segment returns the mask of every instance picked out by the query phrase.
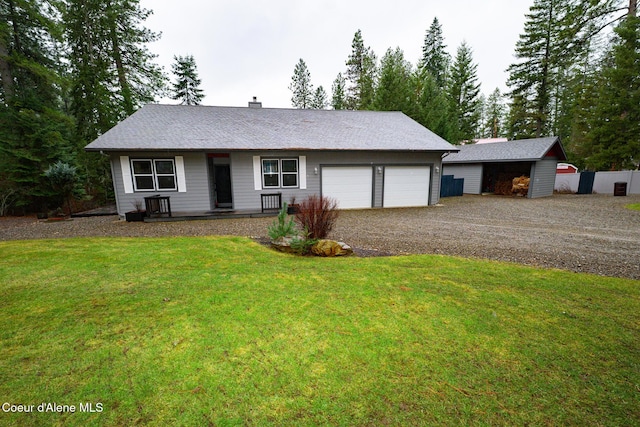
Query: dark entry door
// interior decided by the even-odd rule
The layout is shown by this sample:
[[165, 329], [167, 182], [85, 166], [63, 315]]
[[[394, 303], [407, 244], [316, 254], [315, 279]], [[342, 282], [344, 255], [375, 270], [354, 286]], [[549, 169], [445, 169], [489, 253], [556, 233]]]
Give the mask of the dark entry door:
[[231, 186], [230, 165], [214, 165], [215, 183], [215, 187], [217, 207], [232, 207], [232, 193]]

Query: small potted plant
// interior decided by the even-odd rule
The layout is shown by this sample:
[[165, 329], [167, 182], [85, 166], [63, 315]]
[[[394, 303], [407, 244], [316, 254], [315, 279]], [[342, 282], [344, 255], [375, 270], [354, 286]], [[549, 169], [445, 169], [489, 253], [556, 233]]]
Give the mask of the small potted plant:
[[146, 215], [146, 211], [143, 208], [143, 204], [141, 200], [137, 199], [131, 203], [133, 204], [134, 210], [125, 213], [125, 218], [127, 222], [139, 222], [143, 221]]

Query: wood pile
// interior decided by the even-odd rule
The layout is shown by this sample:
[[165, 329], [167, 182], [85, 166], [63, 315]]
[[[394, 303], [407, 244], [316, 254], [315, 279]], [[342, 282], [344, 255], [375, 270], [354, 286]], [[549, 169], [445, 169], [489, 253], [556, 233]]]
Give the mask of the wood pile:
[[513, 178], [513, 175], [505, 174], [500, 174], [497, 180], [495, 185], [495, 189], [494, 193], [497, 195], [517, 195], [526, 196], [528, 193], [530, 178], [524, 175], [519, 177]]
[[530, 178], [523, 175], [512, 180], [512, 187], [511, 192], [516, 195], [527, 196], [530, 182]]
[[504, 173], [500, 173], [497, 178], [495, 185], [494, 193], [497, 195], [512, 195], [512, 181], [513, 175], [508, 174]]
[[497, 195], [510, 195], [512, 194], [511, 189], [512, 191], [512, 184], [510, 180], [506, 181], [502, 180], [504, 181], [498, 180], [495, 185], [495, 189], [494, 193]]

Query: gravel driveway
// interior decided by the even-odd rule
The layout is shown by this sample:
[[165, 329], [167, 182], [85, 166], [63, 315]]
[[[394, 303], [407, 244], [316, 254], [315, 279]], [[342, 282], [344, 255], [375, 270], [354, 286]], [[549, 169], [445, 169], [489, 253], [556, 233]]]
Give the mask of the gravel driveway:
[[[625, 204], [640, 203], [640, 196], [616, 197], [600, 195], [557, 195], [549, 198], [530, 199], [490, 196], [468, 196], [442, 199], [442, 206], [423, 208], [362, 210], [341, 212], [337, 225], [331, 237], [349, 243], [362, 255], [377, 255], [423, 253], [433, 253], [500, 260], [612, 276], [640, 279], [640, 212], [624, 209]], [[79, 218], [59, 223], [41, 222], [33, 218], [0, 218], [0, 240], [59, 238], [78, 236], [171, 236], [238, 235], [259, 238], [266, 236], [266, 229], [274, 218], [234, 219], [153, 223], [127, 223], [114, 216], [104, 217]]]

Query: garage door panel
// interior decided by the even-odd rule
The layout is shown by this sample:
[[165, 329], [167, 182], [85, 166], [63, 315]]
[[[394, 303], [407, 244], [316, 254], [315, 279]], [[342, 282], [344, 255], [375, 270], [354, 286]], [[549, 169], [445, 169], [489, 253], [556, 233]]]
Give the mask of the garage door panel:
[[337, 200], [339, 209], [347, 209], [370, 208], [371, 206], [373, 184], [372, 183], [372, 168], [368, 166], [366, 167], [322, 167], [322, 195]]
[[430, 166], [389, 166], [385, 167], [384, 184], [384, 207], [409, 207], [428, 206], [429, 202], [430, 176]]

